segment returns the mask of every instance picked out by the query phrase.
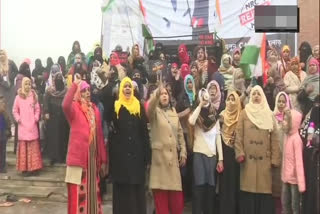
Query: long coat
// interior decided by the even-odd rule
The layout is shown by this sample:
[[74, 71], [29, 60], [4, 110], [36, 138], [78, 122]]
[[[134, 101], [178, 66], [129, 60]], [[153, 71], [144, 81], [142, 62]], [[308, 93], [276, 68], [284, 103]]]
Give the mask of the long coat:
[[150, 163], [151, 155], [149, 137], [147, 126], [146, 118], [143, 107], [140, 104], [140, 116], [130, 114], [126, 108], [122, 106], [119, 111], [119, 119], [114, 111], [113, 113], [112, 125], [112, 130], [109, 135], [109, 144], [110, 166], [110, 171], [112, 182], [120, 184], [144, 184], [147, 166]]
[[176, 191], [182, 191], [181, 177], [180, 172], [178, 157], [178, 152], [181, 157], [186, 157], [186, 150], [182, 127], [181, 127], [178, 116], [174, 108], [166, 110], [161, 109], [156, 104], [160, 101], [157, 99], [153, 99], [155, 100], [150, 101], [148, 113], [151, 127], [151, 139], [152, 157], [152, 161], [150, 171], [150, 180], [149, 187], [152, 189], [171, 190]]
[[40, 117], [40, 106], [38, 102], [39, 101], [35, 101], [35, 91], [32, 90], [27, 97], [23, 98], [23, 95], [17, 95], [14, 102], [13, 110], [12, 110], [15, 121], [19, 124], [18, 127], [19, 127], [18, 132], [18, 140], [23, 141], [29, 141], [38, 140], [39, 138], [38, 124]]
[[[272, 194], [272, 165], [276, 166], [280, 166], [280, 153], [278, 132], [276, 128], [271, 131], [260, 129], [251, 122], [244, 109], [239, 118], [236, 131], [235, 148], [236, 158], [243, 155], [245, 157], [245, 161], [240, 164], [240, 190], [253, 193], [259, 193]], [[274, 128], [276, 125], [274, 120], [274, 122]]]
[[59, 162], [64, 162], [66, 158], [69, 136], [69, 129], [70, 131], [69, 125], [63, 112], [62, 105], [63, 100], [65, 96], [54, 96], [47, 91], [44, 97], [44, 113], [49, 115], [49, 119], [47, 122], [46, 137], [45, 154], [47, 154], [50, 159]]

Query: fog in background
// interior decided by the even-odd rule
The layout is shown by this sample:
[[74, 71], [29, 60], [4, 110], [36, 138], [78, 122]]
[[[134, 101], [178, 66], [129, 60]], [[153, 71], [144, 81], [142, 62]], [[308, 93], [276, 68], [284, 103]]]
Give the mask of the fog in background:
[[100, 41], [101, 27], [101, 0], [0, 0], [1, 8], [0, 14], [1, 18], [0, 29], [1, 27], [1, 49], [5, 49], [8, 52], [9, 58], [15, 61], [18, 67], [25, 58], [30, 58], [32, 61], [32, 68], [36, 58], [40, 58], [44, 66], [46, 65], [46, 58], [51, 56], [55, 63], [60, 55], [64, 56], [67, 60], [68, 55], [71, 51], [73, 42], [77, 39], [80, 43], [82, 51], [86, 54], [92, 49], [94, 43]]

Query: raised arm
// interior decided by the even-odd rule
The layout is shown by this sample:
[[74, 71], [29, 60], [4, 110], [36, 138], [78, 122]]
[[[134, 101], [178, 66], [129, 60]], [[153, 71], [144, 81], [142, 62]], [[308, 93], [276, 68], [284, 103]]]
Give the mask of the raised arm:
[[65, 115], [69, 122], [71, 121], [74, 115], [72, 114], [74, 114], [72, 106], [73, 99], [78, 87], [79, 86], [75, 83], [72, 83], [71, 87], [66, 94], [62, 104], [62, 107]]
[[148, 105], [147, 114], [150, 121], [154, 120], [156, 116], [156, 108], [159, 102], [160, 95], [160, 91], [161, 90], [157, 89], [151, 94], [149, 101], [148, 100]]
[[188, 120], [189, 124], [193, 126], [195, 125], [201, 111], [201, 107], [200, 104], [199, 104], [192, 114], [190, 116]]

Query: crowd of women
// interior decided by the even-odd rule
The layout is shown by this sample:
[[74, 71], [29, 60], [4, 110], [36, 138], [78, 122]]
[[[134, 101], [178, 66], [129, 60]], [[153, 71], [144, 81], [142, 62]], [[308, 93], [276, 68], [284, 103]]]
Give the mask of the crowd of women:
[[[0, 137], [0, 172], [5, 172], [5, 151], [7, 139], [11, 134], [11, 123], [15, 125], [17, 169], [26, 176], [37, 174], [43, 166], [42, 156], [48, 157], [52, 164], [66, 162], [66, 178], [68, 193], [68, 214], [85, 213], [103, 213], [101, 203], [107, 177], [113, 183], [113, 214], [141, 214], [148, 213], [167, 214], [182, 214], [186, 200], [192, 200], [192, 214], [281, 214], [319, 214], [320, 195], [319, 90], [319, 44], [313, 48], [306, 41], [300, 45], [299, 56], [292, 57], [290, 46], [284, 45], [280, 53], [272, 47], [267, 47], [265, 71], [263, 76], [246, 79], [240, 63], [243, 49], [236, 49], [230, 55], [226, 49], [221, 57], [211, 53], [204, 47], [198, 46], [191, 55], [184, 43], [179, 46], [176, 57], [167, 55], [165, 49], [160, 42], [148, 56], [142, 56], [139, 45], [134, 45], [127, 62], [123, 62], [121, 46], [117, 46], [107, 61], [100, 46], [95, 44], [93, 51], [87, 55], [82, 53], [79, 42], [75, 42], [67, 61], [61, 56], [55, 64], [49, 57], [45, 68], [38, 58], [31, 74], [29, 60], [25, 60], [18, 70], [13, 61], [9, 60], [5, 51], [0, 50]], [[155, 61], [162, 63], [159, 69], [151, 65]], [[155, 210], [147, 199], [151, 194]]]

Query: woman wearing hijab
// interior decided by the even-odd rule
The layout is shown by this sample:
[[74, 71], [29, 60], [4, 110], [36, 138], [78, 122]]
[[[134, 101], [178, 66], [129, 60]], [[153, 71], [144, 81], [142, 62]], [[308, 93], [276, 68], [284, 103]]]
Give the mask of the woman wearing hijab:
[[242, 105], [246, 104], [247, 100], [247, 90], [245, 84], [246, 82], [244, 74], [241, 68], [236, 68], [234, 71], [233, 77], [233, 81], [232, 86], [233, 90], [237, 92], [240, 97]]
[[182, 214], [184, 206], [181, 176], [179, 167], [183, 167], [186, 163], [187, 153], [182, 128], [179, 121], [178, 115], [175, 110], [171, 105], [170, 100], [170, 94], [166, 88], [160, 86], [151, 96], [149, 102], [148, 113], [151, 129], [151, 137], [152, 159], [150, 173], [150, 179], [149, 186], [152, 190], [157, 214], [165, 214], [169, 213], [176, 214]]
[[195, 62], [197, 63], [199, 70], [202, 75], [202, 84], [205, 85], [207, 84], [208, 80], [208, 63], [206, 50], [203, 46], [199, 46], [195, 48], [195, 52], [196, 60]]
[[194, 141], [190, 142], [190, 146], [193, 150], [193, 167], [194, 191], [192, 209], [194, 214], [200, 214], [204, 213], [213, 214], [215, 209], [215, 188], [216, 182], [215, 178], [216, 176], [215, 172], [216, 168], [219, 173], [223, 171], [223, 157], [219, 122], [217, 119], [217, 112], [215, 106], [210, 101], [209, 92], [205, 89], [201, 89], [199, 92], [199, 99], [200, 103], [190, 116], [188, 120], [191, 126], [194, 126]]
[[82, 80], [86, 81], [89, 85], [90, 83], [90, 74], [87, 69], [88, 69], [86, 63], [82, 61], [81, 56], [81, 54], [76, 54], [75, 58], [75, 62], [74, 63], [71, 67], [68, 74], [67, 81], [67, 85], [69, 88], [71, 84], [74, 79], [74, 75], [78, 73], [79, 74], [80, 74]]
[[84, 213], [97, 214], [102, 214], [102, 207], [99, 186], [99, 176], [104, 177], [108, 171], [108, 161], [104, 141], [100, 114], [98, 109], [90, 100], [90, 86], [77, 75], [76, 74], [75, 80], [65, 96], [62, 104], [62, 108], [70, 126], [70, 133], [67, 158], [66, 180], [68, 191], [68, 214]]
[[314, 101], [312, 108], [306, 116], [301, 128], [300, 134], [303, 140], [304, 144], [304, 150], [303, 159], [305, 172], [306, 190], [303, 196], [303, 201], [302, 205], [303, 209], [303, 213], [318, 214], [320, 211], [320, 203], [319, 205], [320, 197], [320, 143], [319, 139], [320, 129], [320, 114], [319, 116], [320, 108], [320, 95], [317, 95]]
[[99, 46], [95, 48], [93, 56], [89, 58], [88, 65], [88, 70], [90, 74], [93, 68], [93, 65], [94, 61], [97, 61], [101, 64], [99, 65], [103, 65], [104, 62], [103, 57], [103, 52], [101, 47]]
[[280, 73], [283, 78], [285, 74], [289, 71], [289, 67], [291, 58], [290, 53], [291, 51], [289, 46], [288, 45], [284, 45], [282, 48], [280, 59]]
[[300, 108], [304, 114], [304, 115], [308, 113], [311, 108], [316, 96], [319, 94], [319, 90], [320, 78], [319, 79], [320, 74], [319, 65], [318, 61], [314, 58], [312, 58], [309, 60], [307, 76], [306, 77], [301, 84], [300, 88], [300, 92], [297, 98], [298, 101], [300, 105]]
[[213, 80], [207, 84], [207, 90], [209, 94], [209, 100], [212, 105], [213, 105], [217, 112], [218, 113], [220, 113], [222, 110], [221, 106], [221, 102], [224, 102], [221, 99], [221, 93], [219, 85], [217, 81]]
[[43, 152], [47, 155], [51, 162], [51, 164], [58, 163], [65, 163], [66, 156], [68, 143], [69, 133], [69, 126], [62, 109], [62, 103], [67, 90], [65, 85], [63, 76], [62, 71], [52, 75], [52, 85], [48, 88], [44, 97], [44, 112], [46, 123], [47, 129], [46, 138], [46, 145]]
[[269, 107], [265, 96], [261, 87], [257, 85], [258, 86], [253, 87], [250, 93], [250, 99], [244, 110], [240, 115], [236, 129], [235, 148], [235, 155], [236, 159], [240, 164], [240, 214], [274, 214], [274, 203], [272, 197], [272, 173], [271, 168], [280, 166], [280, 161], [279, 140], [275, 122], [273, 118], [273, 114]]
[[50, 72], [51, 68], [54, 63], [52, 58], [50, 57], [47, 58], [46, 68], [45, 68], [47, 72]]
[[20, 65], [18, 75], [16, 76], [15, 83], [15, 90], [17, 94], [18, 90], [19, 89], [20, 89], [22, 85], [22, 81], [24, 77], [28, 77], [31, 81], [32, 83], [31, 74], [30, 67], [28, 63], [25, 62]]
[[[187, 146], [189, 141], [192, 141], [192, 136], [193, 128], [189, 125], [188, 120], [189, 116], [195, 105], [196, 97], [195, 83], [193, 77], [189, 74], [185, 77], [184, 82], [184, 90], [180, 95], [178, 99], [176, 104], [176, 108], [181, 125], [183, 130], [185, 141]], [[192, 183], [192, 173], [191, 175], [192, 169], [192, 148], [188, 147], [188, 159], [187, 161], [186, 172], [184, 168], [183, 171], [183, 191], [185, 195], [186, 199], [191, 199], [192, 195], [192, 191], [191, 187]]]
[[79, 54], [80, 54], [80, 57], [83, 62], [87, 61], [86, 60], [85, 55], [81, 50], [80, 44], [79, 41], [75, 41], [72, 46], [72, 50], [68, 57], [67, 62], [67, 70], [69, 70], [75, 62], [76, 60], [76, 55]]
[[43, 75], [45, 71], [45, 68], [44, 68], [40, 59], [36, 59], [35, 62], [35, 67], [32, 73], [32, 77], [34, 78], [37, 92], [39, 97], [40, 94], [40, 96], [44, 94], [45, 90], [45, 82], [43, 80]]
[[297, 98], [298, 93], [301, 87], [301, 84], [304, 80], [306, 76], [306, 73], [301, 70], [300, 66], [300, 62], [298, 57], [293, 57], [291, 60], [290, 67], [290, 71], [287, 72], [284, 77], [284, 82], [286, 86], [285, 91], [288, 94], [292, 104], [293, 108], [297, 108], [298, 107]]
[[232, 86], [233, 78], [234, 68], [232, 65], [232, 59], [230, 55], [226, 54], [224, 54], [221, 59], [221, 64], [219, 68], [219, 72], [223, 75], [224, 79], [224, 83], [225, 83], [224, 87], [224, 91], [221, 93], [225, 93], [223, 94], [227, 95], [228, 91], [232, 90]]
[[17, 160], [17, 170], [24, 173], [28, 172], [33, 173], [43, 167], [39, 139], [38, 124], [40, 117], [40, 106], [38, 100], [37, 95], [35, 91], [31, 89], [31, 81], [28, 77], [24, 77], [22, 81], [22, 87], [18, 91], [18, 95], [16, 96], [13, 108], [13, 112], [14, 118], [18, 125], [18, 137]]
[[264, 92], [265, 94], [270, 108], [273, 109], [275, 108], [275, 98], [278, 93], [285, 90], [286, 86], [281, 76], [278, 64], [278, 55], [276, 51], [274, 50], [269, 50], [268, 53], [268, 59], [269, 67], [267, 71], [267, 78], [266, 83], [264, 87]]
[[141, 57], [140, 52], [140, 48], [138, 44], [134, 44], [132, 47], [131, 51], [131, 55], [128, 57], [128, 61], [131, 69], [134, 69], [134, 63], [137, 58]]
[[0, 49], [0, 96], [3, 96], [7, 105], [6, 106], [6, 110], [9, 116], [12, 123], [13, 123], [12, 108], [14, 100], [16, 94], [14, 84], [15, 86], [15, 80], [16, 76], [18, 73], [18, 69], [16, 65], [13, 61], [9, 59], [5, 50]]
[[67, 73], [68, 72], [65, 58], [62, 56], [61, 55], [58, 59], [57, 63], [60, 65], [61, 70], [64, 77], [66, 77]]
[[111, 132], [109, 136], [110, 172], [112, 177], [113, 187], [113, 214], [146, 214], [145, 182], [145, 175], [147, 168], [150, 164], [151, 155], [149, 139], [149, 136], [144, 108], [134, 95], [134, 90], [132, 80], [126, 76], [121, 82], [119, 90], [119, 98], [114, 104], [114, 109], [111, 127]]
[[56, 63], [52, 65], [50, 71], [49, 77], [46, 83], [46, 89], [47, 89], [52, 86], [54, 85], [53, 78], [57, 73], [61, 73], [62, 74], [61, 68], [59, 64], [57, 63]]
[[299, 57], [300, 61], [301, 69], [306, 72], [308, 71], [308, 63], [310, 59], [312, 56], [312, 49], [310, 44], [306, 41], [302, 42], [299, 48]]
[[242, 110], [240, 96], [234, 91], [229, 93], [226, 100], [226, 109], [220, 113], [220, 117], [223, 122], [221, 130], [222, 144], [223, 155], [224, 163], [224, 170], [219, 176], [219, 188], [220, 214], [237, 214], [239, 210], [239, 198], [240, 178], [239, 165], [236, 161], [234, 157], [235, 157], [234, 145], [236, 136], [235, 133], [240, 114]]
[[191, 75], [193, 76], [195, 83], [195, 87], [196, 91], [199, 91], [202, 87], [202, 75], [200, 71], [196, 62], [192, 62], [190, 66]]
[[[283, 151], [283, 147], [288, 134], [291, 129], [292, 124], [292, 120], [291, 109], [292, 109], [289, 96], [284, 92], [280, 92], [276, 97], [275, 102], [275, 107], [273, 113], [276, 123], [276, 127], [278, 131], [279, 135], [279, 148], [281, 153], [281, 155]], [[272, 171], [272, 194], [275, 200], [276, 214], [281, 214], [282, 207], [281, 202], [282, 189], [281, 172], [281, 166], [278, 168], [273, 168]], [[280, 157], [282, 161], [282, 155]]]
[[232, 61], [232, 66], [235, 68], [239, 68], [240, 66], [241, 55], [241, 51], [240, 48], [236, 48], [233, 52]]
[[194, 106], [196, 98], [195, 95], [195, 85], [193, 77], [191, 75], [187, 75], [184, 80], [184, 91], [179, 97], [177, 101], [177, 105], [176, 107], [177, 111], [185, 136], [187, 136], [188, 130], [188, 123], [187, 121], [190, 113]]

